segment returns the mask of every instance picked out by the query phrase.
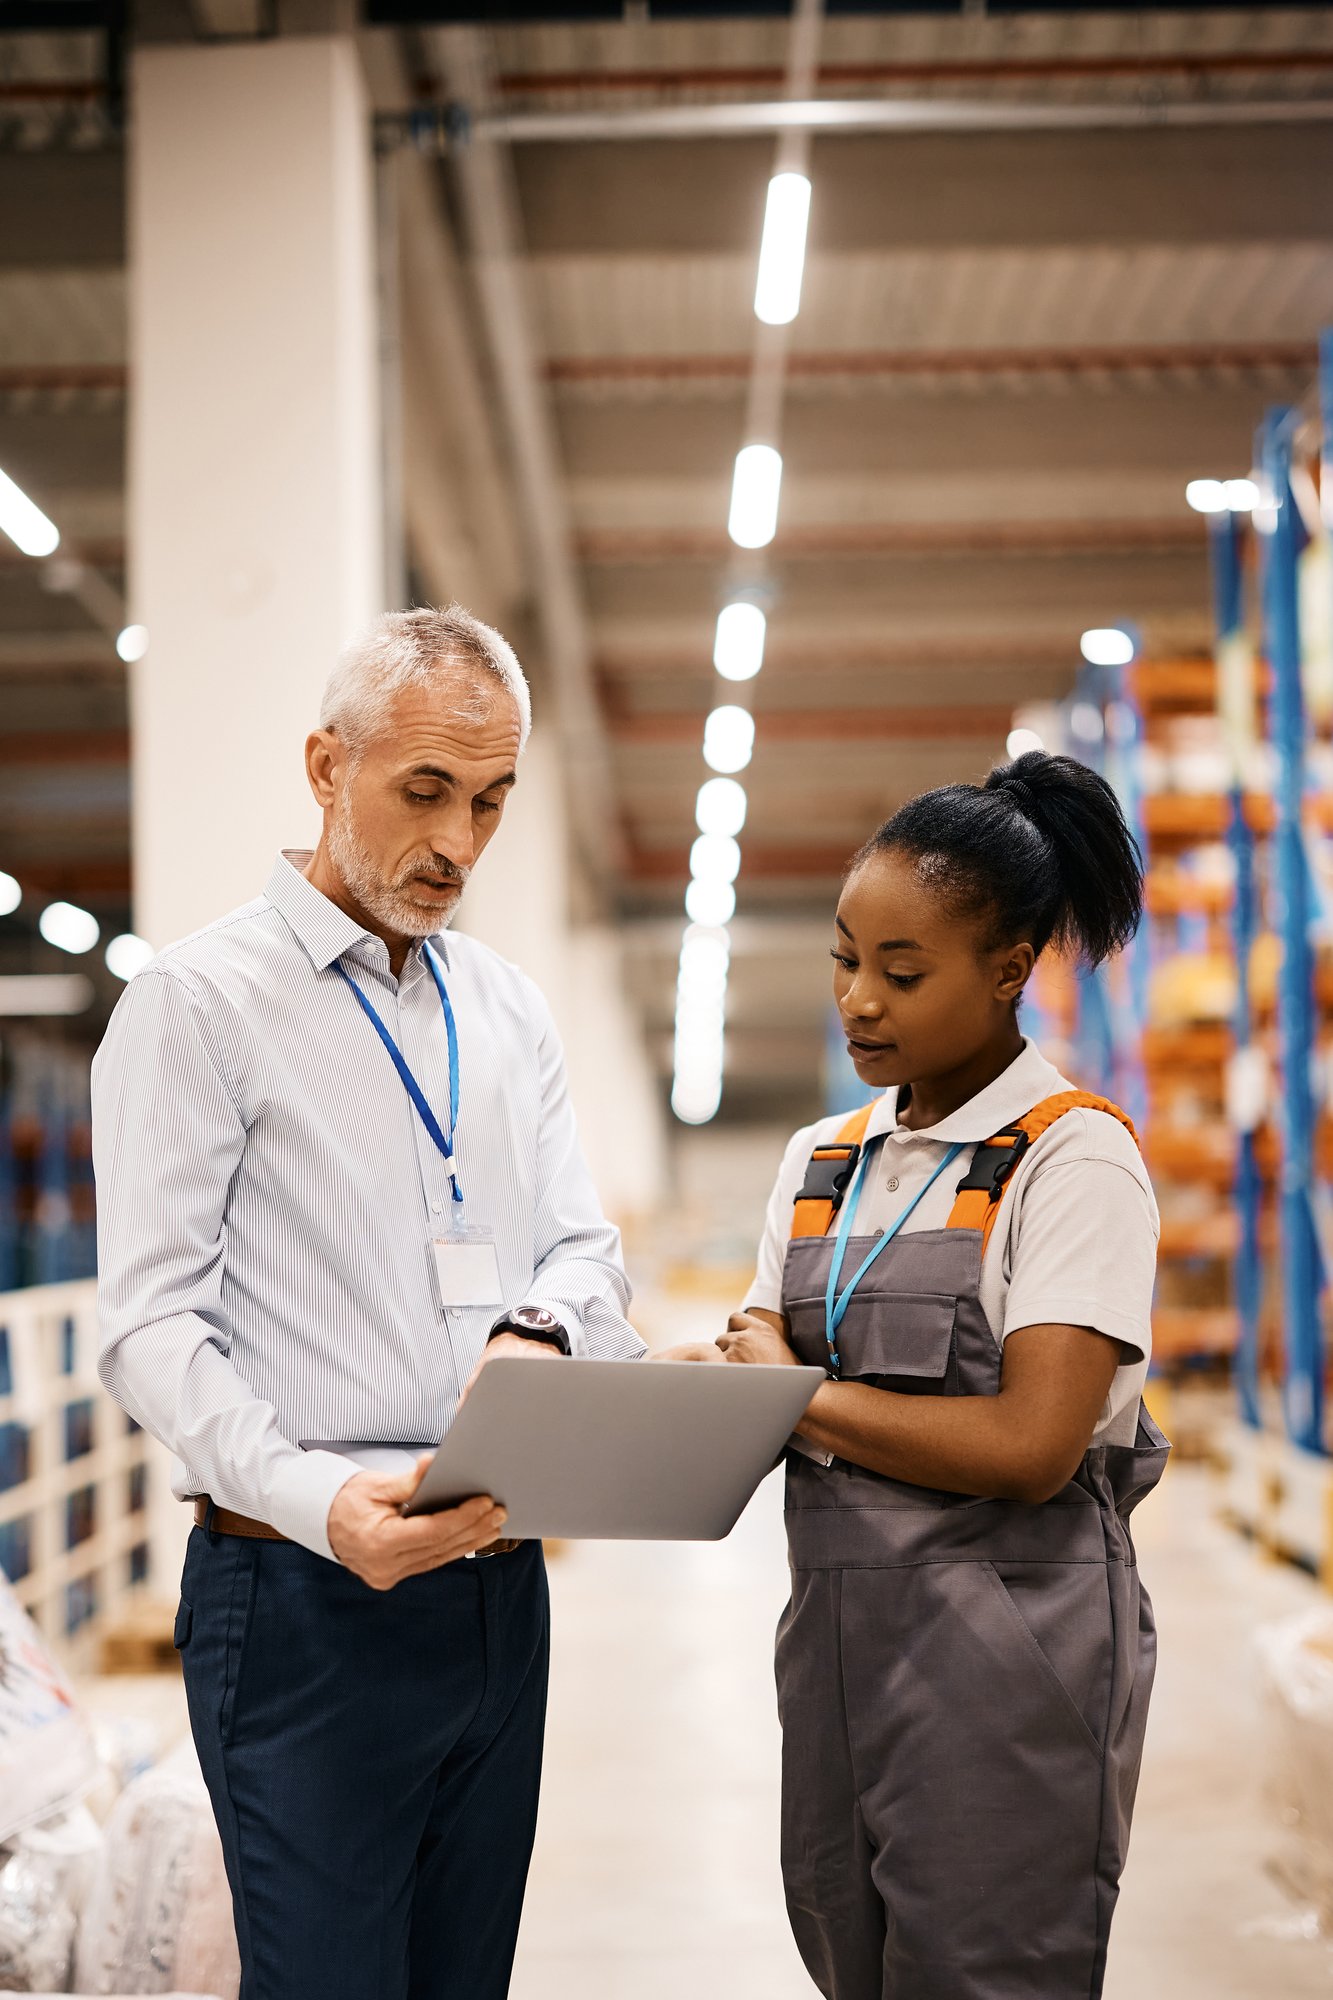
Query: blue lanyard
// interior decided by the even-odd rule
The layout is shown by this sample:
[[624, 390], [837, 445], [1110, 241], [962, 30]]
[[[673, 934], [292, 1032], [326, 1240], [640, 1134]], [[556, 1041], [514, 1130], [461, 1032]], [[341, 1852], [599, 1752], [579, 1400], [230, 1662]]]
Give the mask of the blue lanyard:
[[448, 1133], [442, 1129], [400, 1049], [373, 1005], [340, 961], [335, 961], [335, 968], [347, 983], [381, 1039], [424, 1126], [443, 1158], [451, 1180], [452, 1198], [455, 1204], [462, 1204], [463, 1196], [453, 1152], [453, 1136], [458, 1114], [460, 1083], [460, 1066], [456, 1024], [446, 985], [436, 957], [429, 944], [423, 941], [422, 950], [435, 982], [444, 1014], [448, 1051], [450, 1104]]
[[959, 1143], [951, 1146], [923, 1186], [878, 1239], [852, 1278], [839, 1294], [837, 1287], [853, 1220], [869, 1164], [871, 1150], [864, 1148], [851, 1186], [843, 1200], [825, 1294], [825, 1330], [833, 1374], [840, 1374], [841, 1362], [836, 1343], [836, 1336], [854, 1292], [875, 1261], [888, 1246], [932, 1186], [964, 1148]]

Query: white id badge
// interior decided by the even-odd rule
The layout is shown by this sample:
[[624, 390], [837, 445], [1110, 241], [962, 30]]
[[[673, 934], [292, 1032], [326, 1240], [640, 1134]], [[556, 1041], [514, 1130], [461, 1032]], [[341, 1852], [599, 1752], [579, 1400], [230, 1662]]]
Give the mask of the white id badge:
[[489, 1230], [464, 1228], [446, 1237], [434, 1239], [432, 1246], [442, 1306], [446, 1308], [471, 1307], [501, 1307], [505, 1302], [501, 1282], [496, 1243]]

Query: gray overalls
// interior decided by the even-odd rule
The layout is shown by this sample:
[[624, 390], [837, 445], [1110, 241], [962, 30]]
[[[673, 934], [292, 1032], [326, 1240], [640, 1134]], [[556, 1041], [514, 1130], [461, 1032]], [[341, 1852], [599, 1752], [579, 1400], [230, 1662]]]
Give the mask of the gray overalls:
[[[1045, 1505], [974, 1499], [897, 1482], [836, 1460], [828, 1467], [789, 1453], [786, 1500], [793, 1594], [778, 1631], [777, 1684], [783, 1735], [782, 1863], [790, 1919], [807, 1970], [828, 2000], [1095, 2000], [1102, 1990], [1109, 1927], [1125, 1855], [1155, 1661], [1155, 1625], [1127, 1524], [1133, 1506], [1160, 1478], [1170, 1447], [1145, 1411], [1133, 1446], [1094, 1446], [1067, 1487]], [[842, 1375], [900, 1392], [969, 1397], [998, 1393], [1002, 1354], [980, 1303], [981, 1230], [952, 1227], [897, 1235], [853, 1295], [837, 1336]], [[793, 1239], [784, 1264], [783, 1307], [801, 1360], [827, 1366], [823, 1297], [835, 1240], [831, 1234]], [[855, 1272], [875, 1239], [851, 1236], [845, 1270]]]

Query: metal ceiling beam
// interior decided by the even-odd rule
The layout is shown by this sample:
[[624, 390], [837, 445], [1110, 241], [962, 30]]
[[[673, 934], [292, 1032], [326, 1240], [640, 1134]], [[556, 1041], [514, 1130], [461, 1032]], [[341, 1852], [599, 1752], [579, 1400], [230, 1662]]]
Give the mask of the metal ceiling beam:
[[[592, 670], [592, 649], [575, 561], [573, 538], [553, 422], [543, 386], [524, 279], [522, 235], [510, 165], [500, 136], [480, 117], [450, 156], [469, 239], [472, 270], [507, 435], [529, 564], [533, 599], [554, 686], [573, 826], [581, 859], [592, 880], [609, 890], [609, 873], [623, 853], [623, 838], [615, 808], [610, 754]], [[432, 41], [449, 87], [468, 103], [485, 103], [489, 88], [483, 45], [475, 30], [434, 34]]]
[[[789, 353], [786, 365], [788, 380], [995, 376], [999, 375], [1077, 377], [1224, 374], [1312, 373], [1318, 360], [1314, 341], [1267, 341], [1114, 346], [950, 349], [826, 350]], [[556, 385], [667, 384], [744, 380], [752, 367], [749, 354], [717, 354], [561, 356], [546, 362], [546, 379]], [[0, 370], [0, 389], [4, 388], [7, 371]]]
[[82, 903], [96, 899], [128, 900], [131, 886], [130, 858], [98, 859], [84, 853], [54, 860], [49, 856], [26, 858], [13, 862], [25, 888], [73, 897]]
[[[80, 562], [99, 570], [119, 571], [124, 568], [125, 544], [121, 538], [82, 541], [78, 551]], [[0, 544], [0, 568], [33, 569], [35, 564], [40, 571], [63, 561], [68, 549], [67, 541], [62, 541], [60, 554], [47, 558], [34, 558], [27, 555], [6, 538]], [[49, 585], [53, 590], [60, 587], [53, 579]]]
[[382, 144], [408, 144], [452, 153], [466, 145], [487, 142], [510, 145], [661, 139], [744, 138], [785, 132], [918, 134], [1184, 128], [1326, 122], [1333, 120], [1333, 97], [1292, 99], [1066, 102], [883, 97], [716, 102], [571, 111], [471, 114], [458, 99], [380, 115], [376, 127]]
[[[1050, 521], [1000, 520], [964, 523], [913, 523], [833, 524], [782, 528], [770, 551], [775, 562], [842, 556], [875, 558], [892, 555], [957, 557], [984, 554], [1101, 554], [1189, 550], [1206, 551], [1199, 519], [1187, 514], [1178, 519], [1066, 520]], [[725, 558], [732, 548], [724, 529], [589, 530], [577, 539], [580, 560], [591, 566], [633, 566], [664, 563], [715, 562]]]
[[[526, 585], [513, 497], [506, 479], [477, 327], [437, 166], [429, 158], [398, 152], [377, 157], [380, 241], [381, 333], [385, 378], [386, 492], [401, 491], [403, 516], [397, 561], [409, 550], [415, 578], [427, 595], [440, 604], [459, 598], [486, 620], [511, 632], [526, 610]], [[360, 41], [361, 60], [375, 104], [393, 103], [410, 94], [410, 75], [399, 38], [367, 36]]]
[[[805, 954], [812, 956], [827, 943], [829, 923], [825, 920], [786, 914], [753, 912], [734, 916], [729, 926], [731, 954], [734, 958], [773, 955], [790, 958]], [[627, 951], [634, 957], [676, 960], [679, 952], [681, 931], [679, 916], [624, 918], [618, 926]]]
[[129, 738], [126, 730], [18, 730], [10, 728], [0, 738], [0, 767], [85, 765], [89, 763], [127, 765], [129, 757]]
[[[806, 842], [768, 843], [746, 840], [741, 881], [840, 877], [857, 844]], [[684, 886], [690, 878], [690, 849], [687, 843], [666, 848], [638, 849], [632, 853], [627, 876], [632, 883]]]
[[[820, 61], [815, 85], [835, 89], [853, 86], [1026, 81], [1049, 82], [1175, 77], [1195, 81], [1264, 74], [1324, 74], [1333, 69], [1333, 49], [1209, 51], [1039, 57], [1012, 56], [937, 60]], [[498, 94], [516, 98], [593, 92], [729, 91], [778, 89], [784, 71], [775, 65], [677, 67], [509, 71], [496, 76]]]
[[[941, 706], [905, 705], [840, 709], [765, 710], [757, 719], [757, 729], [764, 743], [834, 743], [1002, 738], [1012, 724], [1013, 704], [957, 704]], [[694, 711], [625, 714], [613, 723], [615, 742], [625, 745], [700, 745], [703, 719]]]
[[[829, 634], [813, 638], [779, 637], [765, 648], [765, 679], [787, 675], [810, 676], [838, 671], [903, 673], [922, 668], [933, 670], [945, 667], [986, 671], [997, 667], [1043, 665], [1071, 666], [1074, 660], [1068, 640], [1048, 632], [1010, 633], [998, 638], [967, 633], [951, 636], [946, 632], [930, 638], [862, 643]], [[600, 653], [596, 667], [609, 701], [623, 700], [623, 691], [605, 683], [655, 674], [679, 679], [707, 671], [711, 682], [712, 663], [701, 659], [701, 648], [685, 650], [647, 645], [609, 648]]]
[[[1012, 703], [980, 703], [860, 705], [854, 709], [821, 708], [765, 710], [757, 723], [765, 743], [821, 743], [982, 739], [1004, 734], [1012, 723]], [[129, 759], [129, 738], [124, 731], [11, 730], [0, 738], [0, 767], [100, 764], [124, 765]], [[614, 719], [612, 733], [618, 745], [698, 746], [701, 724], [699, 715], [687, 709], [651, 712], [625, 712]]]

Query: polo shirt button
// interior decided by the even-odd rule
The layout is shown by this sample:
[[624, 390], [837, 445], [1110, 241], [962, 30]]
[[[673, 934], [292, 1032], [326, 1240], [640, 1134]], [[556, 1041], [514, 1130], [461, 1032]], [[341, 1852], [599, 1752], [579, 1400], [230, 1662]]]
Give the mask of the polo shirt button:
[[894, 1192], [898, 1190], [900, 1183], [899, 1179], [896, 1175], [889, 1178], [887, 1185], [888, 1192]]

